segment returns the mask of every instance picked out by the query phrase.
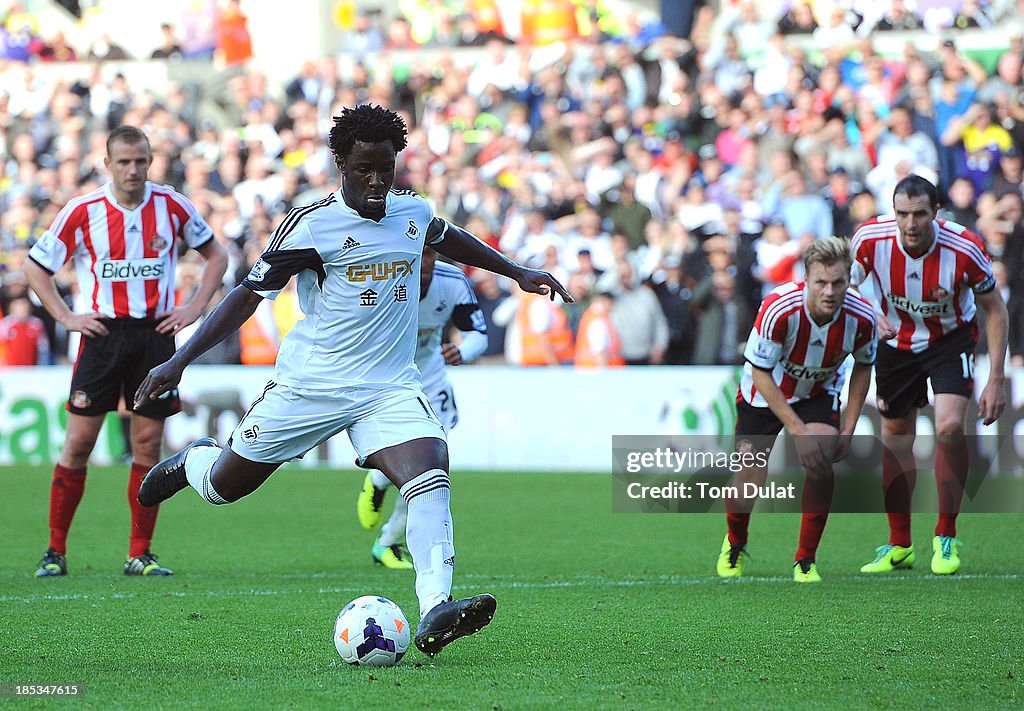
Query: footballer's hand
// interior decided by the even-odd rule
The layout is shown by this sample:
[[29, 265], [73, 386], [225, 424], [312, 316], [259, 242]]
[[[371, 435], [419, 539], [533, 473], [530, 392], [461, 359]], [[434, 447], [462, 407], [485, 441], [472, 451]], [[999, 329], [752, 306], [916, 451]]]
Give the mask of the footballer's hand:
[[798, 459], [805, 471], [819, 471], [825, 468], [829, 463], [828, 457], [826, 457], [821, 445], [819, 436], [811, 434], [802, 434], [793, 437], [795, 447], [797, 451]]
[[850, 454], [853, 432], [848, 433], [840, 432], [837, 437], [836, 446], [833, 458], [833, 462], [839, 462], [845, 459]]
[[515, 281], [525, 292], [546, 295], [550, 294], [550, 299], [554, 301], [555, 293], [559, 294], [565, 303], [574, 303], [574, 299], [558, 280], [547, 272], [525, 268], [520, 268], [520, 272]]
[[86, 314], [71, 314], [64, 319], [62, 323], [68, 331], [79, 332], [84, 336], [91, 337], [107, 336], [110, 333], [104, 322], [105, 317], [98, 313], [88, 313]]
[[983, 424], [987, 426], [990, 425], [998, 419], [1002, 413], [1005, 407], [1005, 402], [1004, 385], [1002, 379], [990, 379], [981, 396], [978, 403], [978, 412], [979, 418], [983, 419]]
[[898, 330], [887, 317], [880, 317], [877, 322], [877, 332], [879, 340], [889, 340], [893, 338], [898, 334]]
[[445, 362], [447, 365], [456, 366], [463, 363], [462, 355], [457, 345], [450, 343], [444, 343], [441, 348], [441, 352]]
[[151, 369], [139, 387], [135, 395], [133, 408], [137, 409], [148, 401], [156, 400], [173, 390], [179, 384], [184, 367], [179, 366], [173, 357], [166, 362]]
[[189, 305], [176, 308], [157, 314], [156, 318], [158, 322], [156, 328], [157, 333], [175, 335], [182, 329], [197, 321], [202, 313], [201, 307]]

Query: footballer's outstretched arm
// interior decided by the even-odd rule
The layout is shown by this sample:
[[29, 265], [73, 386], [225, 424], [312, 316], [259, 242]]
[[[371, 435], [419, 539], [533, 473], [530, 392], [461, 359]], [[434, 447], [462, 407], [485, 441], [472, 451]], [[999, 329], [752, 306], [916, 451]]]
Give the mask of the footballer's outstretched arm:
[[977, 304], [985, 314], [986, 335], [989, 355], [989, 377], [978, 403], [979, 414], [986, 426], [992, 424], [1002, 413], [1005, 407], [1004, 381], [1005, 377], [1004, 368], [1008, 339], [1008, 327], [1009, 319], [1006, 305], [999, 290], [994, 288], [986, 292], [975, 295]]
[[136, 391], [133, 405], [137, 407], [147, 399], [153, 400], [176, 387], [186, 366], [199, 356], [222, 341], [228, 335], [238, 330], [255, 311], [263, 297], [257, 294], [245, 286], [239, 285], [234, 288], [209, 315], [196, 332], [168, 361], [152, 369]]
[[865, 363], [855, 363], [851, 373], [847, 405], [844, 412], [842, 424], [840, 429], [836, 451], [833, 458], [834, 462], [841, 461], [847, 457], [850, 451], [852, 437], [861, 414], [870, 384], [870, 377], [873, 366]]
[[574, 299], [558, 280], [549, 273], [524, 267], [506, 257], [460, 227], [435, 218], [435, 223], [441, 221], [445, 227], [437, 231], [443, 233], [443, 239], [429, 245], [439, 253], [449, 258], [462, 263], [487, 270], [512, 279], [525, 291], [532, 293], [547, 294], [554, 300], [554, 294], [558, 293], [566, 303], [572, 303]]
[[859, 420], [870, 386], [870, 377], [873, 366], [868, 364], [855, 363], [851, 373], [847, 405], [845, 409], [843, 422], [840, 430], [842, 434], [852, 435]]

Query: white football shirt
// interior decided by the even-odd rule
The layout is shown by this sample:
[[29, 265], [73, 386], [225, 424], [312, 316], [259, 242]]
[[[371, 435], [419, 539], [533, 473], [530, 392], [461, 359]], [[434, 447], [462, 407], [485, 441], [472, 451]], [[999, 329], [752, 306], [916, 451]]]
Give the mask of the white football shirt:
[[386, 198], [385, 215], [379, 223], [363, 217], [345, 203], [340, 190], [311, 205], [292, 209], [271, 237], [267, 247], [242, 284], [264, 298], [275, 299], [293, 275], [297, 277], [297, 293], [302, 311], [306, 314], [285, 337], [277, 356], [275, 380], [297, 391], [325, 395], [356, 386], [370, 387], [393, 386], [419, 388], [419, 375], [414, 363], [418, 317], [421, 256], [423, 244], [439, 244], [447, 230], [447, 223], [436, 217], [426, 199], [409, 191], [391, 190]]
[[461, 331], [476, 331], [486, 334], [486, 323], [474, 292], [468, 280], [460, 269], [444, 262], [435, 262], [433, 278], [427, 292], [420, 301], [418, 335], [415, 362], [421, 374], [424, 393], [430, 396], [442, 389], [446, 389], [448, 384], [445, 362], [441, 352], [441, 345], [445, 327], [449, 320]]

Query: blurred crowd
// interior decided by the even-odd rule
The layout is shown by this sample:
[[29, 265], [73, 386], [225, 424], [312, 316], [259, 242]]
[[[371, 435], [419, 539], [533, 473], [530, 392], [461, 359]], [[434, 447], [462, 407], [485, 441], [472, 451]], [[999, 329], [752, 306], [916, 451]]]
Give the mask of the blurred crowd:
[[[232, 255], [224, 291], [244, 277], [289, 208], [315, 201], [338, 187], [338, 174], [324, 141], [339, 107], [371, 102], [399, 109], [410, 127], [409, 146], [400, 156], [396, 187], [414, 189], [432, 201], [437, 212], [519, 261], [554, 273], [578, 299], [570, 306], [532, 299], [487, 272], [470, 273], [489, 324], [489, 360], [532, 365], [574, 362], [580, 345], [616, 350], [597, 364], [738, 364], [758, 303], [775, 284], [801, 277], [800, 251], [809, 242], [831, 234], [849, 237], [865, 220], [891, 210], [892, 187], [911, 171], [937, 182], [946, 201], [940, 216], [964, 224], [984, 236], [1011, 313], [1011, 357], [1024, 365], [1024, 298], [1022, 180], [1024, 43], [996, 8], [980, 0], [966, 0], [943, 21], [954, 30], [935, 52], [915, 48], [930, 39], [909, 2], [795, 2], [780, 16], [763, 14], [751, 0], [723, 0], [717, 13], [702, 7], [689, 38], [677, 38], [635, 14], [614, 14], [599, 0], [527, 1], [523, 29], [529, 36], [507, 37], [489, 2], [457, 3], [409, 0], [398, 15], [355, 13], [344, 56], [311, 57], [280, 87], [239, 59], [214, 96], [221, 110], [216, 120], [202, 114], [203, 86], [138, 87], [119, 74], [107, 83], [98, 63], [88, 81], [43, 81], [29, 59], [11, 56], [11, 17], [4, 21], [8, 59], [0, 76], [0, 281], [0, 352], [9, 364], [66, 362], [69, 338], [29, 296], [20, 268], [30, 247], [70, 197], [102, 184], [105, 132], [122, 122], [144, 128], [155, 148], [150, 180], [173, 185], [193, 200]], [[237, 337], [204, 356], [204, 363], [272, 363], [280, 339], [302, 314], [288, 291], [275, 302], [266, 302]], [[955, 29], [991, 28], [994, 47], [1005, 47], [990, 70], [957, 48]], [[889, 30], [909, 30], [901, 53], [881, 55], [872, 40]], [[181, 260], [177, 286], [183, 299], [196, 287], [200, 262]], [[177, 57], [175, 28], [168, 25], [156, 59]], [[67, 267], [59, 276], [69, 304], [78, 297], [74, 273]], [[579, 329], [596, 317], [609, 335], [598, 344]], [[458, 62], [459, 46], [476, 46], [473, 63]], [[227, 3], [243, 20], [245, 3]], [[445, 50], [414, 54], [423, 45]]]

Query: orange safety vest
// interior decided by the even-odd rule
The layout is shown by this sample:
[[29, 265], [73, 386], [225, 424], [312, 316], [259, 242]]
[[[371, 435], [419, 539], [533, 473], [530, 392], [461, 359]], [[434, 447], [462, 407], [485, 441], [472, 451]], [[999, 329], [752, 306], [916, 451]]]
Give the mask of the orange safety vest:
[[239, 332], [241, 352], [240, 359], [244, 365], [273, 365], [276, 360], [278, 349], [276, 342], [266, 331], [258, 317], [254, 313], [241, 327]]
[[[573, 335], [565, 313], [545, 295], [535, 294], [524, 294], [516, 315], [516, 322], [521, 342], [521, 364], [527, 366], [542, 366], [550, 364], [546, 350], [543, 346], [544, 340], [546, 340], [559, 363], [570, 363], [573, 358]], [[542, 333], [534, 332], [531, 327], [529, 313], [533, 304], [538, 299], [542, 300], [550, 309], [552, 320], [547, 330]]]
[[247, 17], [239, 12], [235, 12], [231, 7], [221, 13], [217, 21], [217, 45], [222, 54], [225, 65], [231, 67], [248, 61], [253, 55], [251, 36], [247, 26]]
[[576, 6], [569, 0], [525, 0], [522, 11], [522, 35], [530, 44], [543, 45], [575, 39], [579, 36], [576, 15]]
[[601, 366], [601, 361], [589, 342], [589, 327], [595, 322], [603, 322], [609, 337], [609, 342], [606, 367], [616, 367], [623, 366], [625, 362], [621, 354], [621, 346], [619, 337], [612, 323], [608, 309], [602, 304], [592, 304], [584, 313], [579, 324], [576, 343], [575, 356], [575, 365], [580, 368], [597, 367]]

